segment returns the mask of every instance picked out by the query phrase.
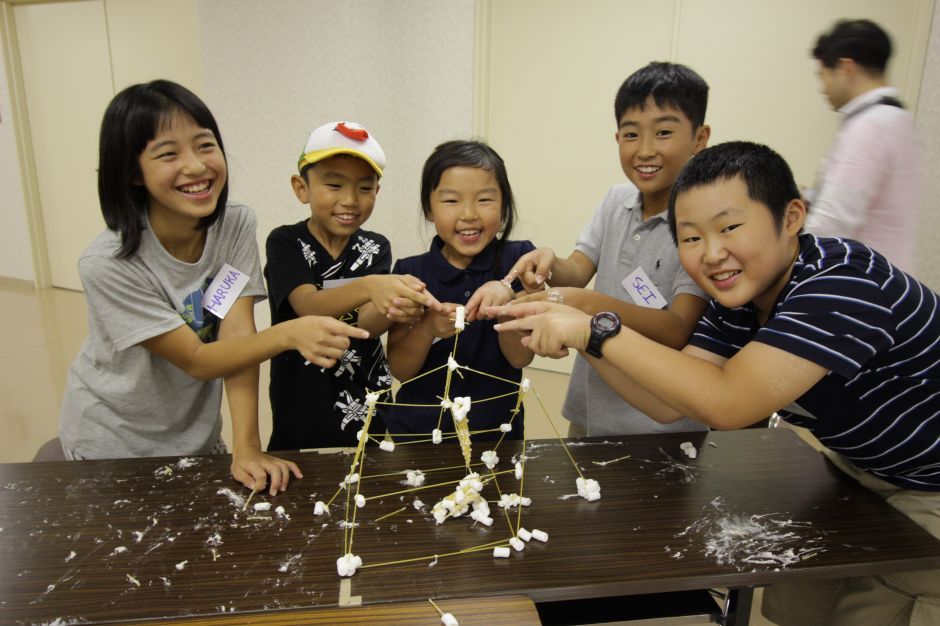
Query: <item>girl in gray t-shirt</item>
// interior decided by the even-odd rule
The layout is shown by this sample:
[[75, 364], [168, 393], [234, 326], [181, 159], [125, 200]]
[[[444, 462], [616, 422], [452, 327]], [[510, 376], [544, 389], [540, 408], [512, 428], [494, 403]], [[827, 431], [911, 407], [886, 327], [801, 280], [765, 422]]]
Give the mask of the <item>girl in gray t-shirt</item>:
[[60, 417], [60, 435], [67, 458], [81, 459], [202, 454], [226, 451], [220, 437], [222, 380], [226, 387], [233, 426], [232, 474], [248, 488], [263, 489], [269, 478], [271, 495], [285, 488], [291, 474], [302, 476], [295, 464], [262, 453], [258, 428], [258, 363], [286, 350], [296, 349], [315, 367], [330, 367], [354, 338], [368, 334], [331, 318], [307, 316], [256, 333], [252, 306], [265, 296], [255, 235], [255, 219], [249, 207], [227, 203], [227, 165], [218, 126], [207, 106], [194, 94], [176, 83], [159, 80], [131, 86], [117, 95], [108, 106], [101, 126], [98, 183], [102, 211], [107, 227], [80, 257], [79, 268], [88, 303], [89, 334], [70, 370]]

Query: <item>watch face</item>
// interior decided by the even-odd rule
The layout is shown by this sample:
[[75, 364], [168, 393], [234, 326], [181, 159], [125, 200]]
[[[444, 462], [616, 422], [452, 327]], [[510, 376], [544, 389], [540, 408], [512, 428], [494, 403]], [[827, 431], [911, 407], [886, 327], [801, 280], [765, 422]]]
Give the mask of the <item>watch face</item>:
[[613, 330], [618, 326], [617, 321], [612, 315], [598, 315], [595, 319], [595, 328], [602, 332]]

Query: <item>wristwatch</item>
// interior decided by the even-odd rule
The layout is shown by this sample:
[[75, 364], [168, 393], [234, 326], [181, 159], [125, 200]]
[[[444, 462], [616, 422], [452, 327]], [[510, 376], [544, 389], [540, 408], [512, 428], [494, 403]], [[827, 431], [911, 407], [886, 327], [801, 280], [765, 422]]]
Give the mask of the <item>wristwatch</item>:
[[613, 312], [607, 311], [596, 313], [592, 318], [590, 325], [591, 332], [589, 340], [585, 350], [590, 355], [596, 358], [602, 358], [601, 348], [603, 343], [609, 338], [618, 334], [621, 329], [621, 321], [619, 315]]

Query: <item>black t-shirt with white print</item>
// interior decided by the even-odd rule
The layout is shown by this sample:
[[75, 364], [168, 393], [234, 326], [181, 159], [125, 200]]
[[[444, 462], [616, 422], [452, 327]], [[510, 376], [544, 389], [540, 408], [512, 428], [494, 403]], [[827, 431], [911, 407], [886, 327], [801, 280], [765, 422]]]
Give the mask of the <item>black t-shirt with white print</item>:
[[[295, 350], [283, 352], [271, 360], [270, 398], [273, 414], [273, 431], [267, 450], [283, 450], [314, 447], [348, 446], [357, 444], [356, 435], [365, 420], [365, 392], [391, 387], [391, 376], [383, 349], [379, 338], [352, 339], [350, 347], [334, 367], [325, 370], [315, 365], [304, 365], [305, 358]], [[333, 282], [376, 274], [388, 274], [391, 266], [391, 249], [388, 240], [379, 234], [359, 229], [352, 235], [339, 258], [334, 259], [309, 231], [306, 221], [282, 226], [272, 231], [266, 242], [267, 263], [263, 272], [268, 286], [272, 325], [298, 317], [287, 297], [300, 285], [311, 284], [320, 289], [341, 286]], [[383, 410], [380, 405], [369, 429], [374, 433], [384, 433]], [[338, 317], [342, 321], [355, 326], [358, 321], [358, 309]]]

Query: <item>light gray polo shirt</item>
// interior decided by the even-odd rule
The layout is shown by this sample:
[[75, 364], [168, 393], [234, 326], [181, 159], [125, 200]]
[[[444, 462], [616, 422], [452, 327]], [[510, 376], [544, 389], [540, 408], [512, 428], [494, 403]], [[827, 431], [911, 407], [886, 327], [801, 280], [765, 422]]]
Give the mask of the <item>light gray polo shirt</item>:
[[[671, 303], [678, 294], [687, 293], [706, 299], [702, 291], [680, 265], [676, 247], [672, 239], [665, 211], [644, 222], [642, 216], [642, 197], [633, 184], [621, 184], [610, 188], [579, 237], [575, 249], [586, 255], [597, 267], [594, 290], [628, 302], [633, 302], [621, 282], [638, 267], [643, 268], [664, 298]], [[609, 387], [581, 355], [577, 355], [562, 412], [567, 419], [585, 429], [588, 435], [596, 436], [708, 430], [705, 425], [684, 418], [671, 424], [659, 424], [624, 400]]]

